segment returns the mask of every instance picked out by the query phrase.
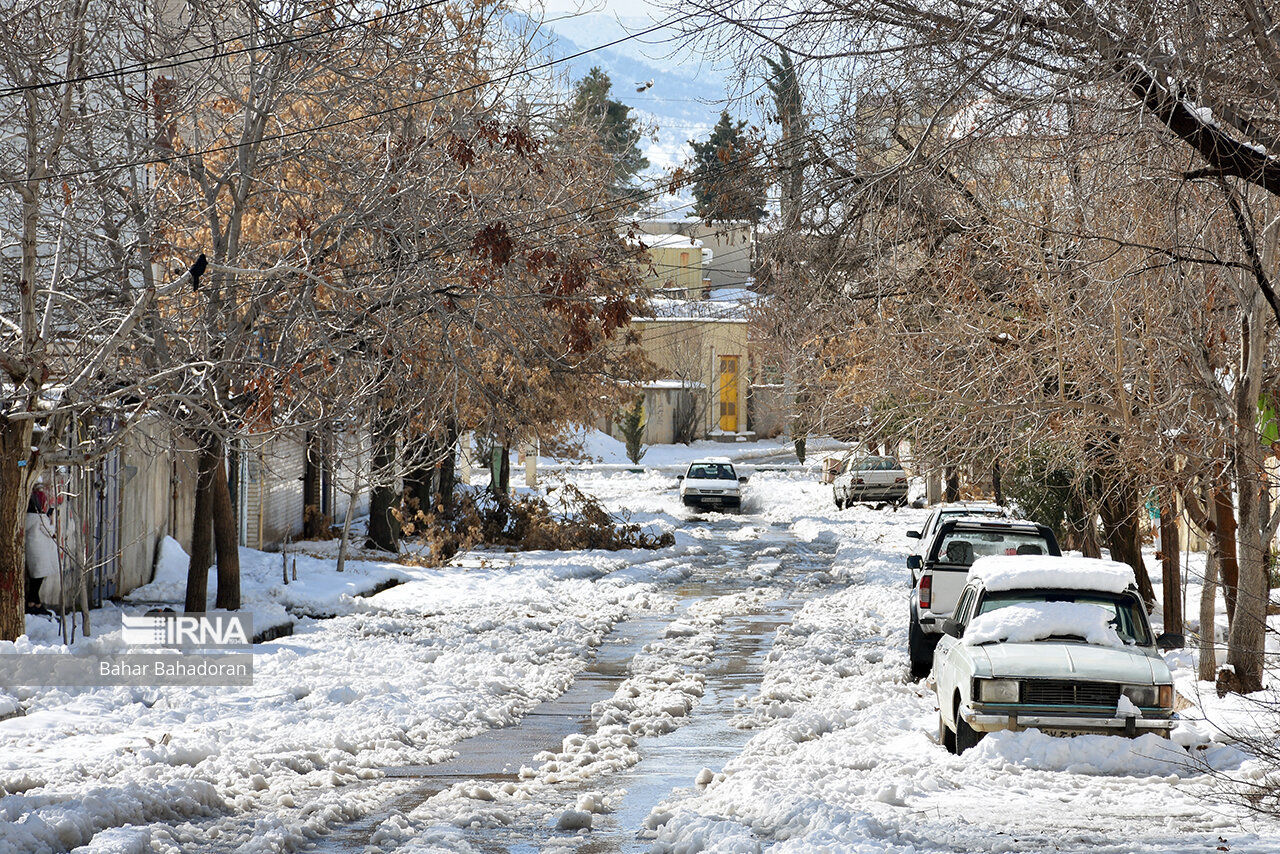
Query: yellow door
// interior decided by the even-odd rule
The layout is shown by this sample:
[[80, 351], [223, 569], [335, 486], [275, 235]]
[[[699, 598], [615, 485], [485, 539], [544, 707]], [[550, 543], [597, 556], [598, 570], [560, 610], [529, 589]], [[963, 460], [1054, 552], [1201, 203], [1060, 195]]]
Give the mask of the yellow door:
[[738, 415], [739, 403], [739, 356], [721, 356], [719, 364], [719, 429], [728, 432], [738, 432], [739, 419]]

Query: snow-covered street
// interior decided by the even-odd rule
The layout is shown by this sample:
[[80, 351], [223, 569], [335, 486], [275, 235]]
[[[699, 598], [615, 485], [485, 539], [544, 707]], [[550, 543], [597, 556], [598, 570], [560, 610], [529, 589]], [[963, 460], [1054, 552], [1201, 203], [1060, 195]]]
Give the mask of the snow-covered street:
[[1192, 761], [1242, 777], [1261, 773], [1246, 755], [1190, 726], [1174, 740], [999, 733], [958, 758], [939, 745], [933, 692], [906, 676], [906, 531], [925, 511], [834, 510], [828, 488], [804, 470], [754, 473], [740, 514], [695, 514], [680, 505], [670, 473], [582, 470], [561, 474], [638, 522], [676, 534], [676, 546], [656, 551], [551, 553], [471, 552], [445, 570], [398, 567], [403, 583], [368, 598], [345, 597], [333, 618], [300, 620], [294, 635], [257, 647], [255, 685], [248, 689], [45, 689], [18, 696], [27, 713], [0, 722], [0, 852], [532, 851], [1250, 851], [1280, 851], [1280, 826], [1213, 799], [1214, 779], [1193, 769]]

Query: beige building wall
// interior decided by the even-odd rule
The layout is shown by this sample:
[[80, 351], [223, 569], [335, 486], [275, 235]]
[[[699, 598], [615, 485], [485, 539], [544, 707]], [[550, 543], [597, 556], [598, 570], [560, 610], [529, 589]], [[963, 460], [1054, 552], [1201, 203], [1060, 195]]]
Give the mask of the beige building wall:
[[[649, 262], [643, 268], [643, 288], [666, 291], [661, 295], [671, 297], [702, 298], [703, 292], [702, 249], [690, 243], [672, 246], [660, 245], [647, 246]], [[649, 243], [642, 235], [641, 242]]]
[[720, 359], [726, 356], [737, 356], [739, 368], [734, 385], [737, 403], [737, 433], [748, 430], [746, 405], [749, 387], [748, 342], [748, 323], [744, 320], [698, 319], [653, 319], [633, 320], [633, 326], [639, 334], [642, 348], [664, 378], [682, 379], [700, 384], [706, 389], [700, 402], [701, 436], [720, 429], [721, 401]]
[[749, 222], [733, 222], [709, 224], [697, 219], [656, 219], [641, 221], [637, 226], [646, 233], [657, 235], [668, 234], [681, 235], [701, 242], [704, 248], [711, 250], [711, 261], [702, 265], [701, 275], [709, 279], [712, 287], [741, 287], [752, 278], [752, 262], [754, 255], [754, 231]]

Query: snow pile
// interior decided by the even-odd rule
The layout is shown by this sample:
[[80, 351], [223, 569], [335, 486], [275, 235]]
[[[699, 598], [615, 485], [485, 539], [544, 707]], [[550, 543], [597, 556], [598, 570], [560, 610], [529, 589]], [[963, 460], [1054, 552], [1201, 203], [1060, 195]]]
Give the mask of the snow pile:
[[989, 592], [1022, 589], [1058, 589], [1098, 591], [1120, 593], [1134, 583], [1133, 569], [1125, 564], [1107, 560], [1077, 557], [1038, 555], [1020, 555], [1016, 556], [983, 556], [975, 561], [969, 571], [969, 579], [980, 578]]
[[1072, 636], [1084, 638], [1090, 644], [1123, 648], [1125, 644], [1111, 624], [1114, 614], [1106, 608], [1096, 604], [1067, 602], [1035, 602], [1009, 605], [975, 617], [965, 629], [964, 643], [973, 646], [995, 642], [1025, 643], [1055, 637]]
[[1034, 729], [1022, 733], [1006, 732], [991, 733], [979, 743], [974, 756], [1003, 765], [1007, 763], [1040, 770], [1099, 776], [1159, 777], [1200, 775], [1206, 766], [1221, 770], [1237, 768], [1248, 757], [1235, 748], [1221, 744], [1199, 752], [1194, 761], [1185, 749], [1177, 744], [1153, 734], [1146, 734], [1134, 739], [1102, 735], [1082, 735], [1066, 738], [1048, 735]]

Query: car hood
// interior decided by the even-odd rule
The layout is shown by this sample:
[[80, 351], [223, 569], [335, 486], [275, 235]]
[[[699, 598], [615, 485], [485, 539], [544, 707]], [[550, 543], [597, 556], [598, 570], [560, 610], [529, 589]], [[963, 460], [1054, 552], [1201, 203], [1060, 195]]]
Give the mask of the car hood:
[[694, 479], [686, 478], [682, 483], [683, 488], [695, 488], [701, 490], [716, 490], [737, 491], [739, 488], [739, 484], [736, 480], [720, 479]]
[[1071, 678], [1144, 684], [1172, 682], [1168, 667], [1162, 659], [1149, 654], [1142, 647], [1119, 648], [1077, 643], [1039, 641], [1027, 643], [992, 643], [971, 647], [975, 659], [981, 663], [985, 658], [991, 677]]

